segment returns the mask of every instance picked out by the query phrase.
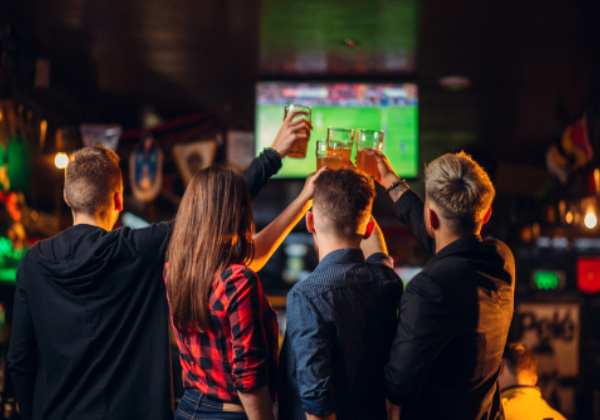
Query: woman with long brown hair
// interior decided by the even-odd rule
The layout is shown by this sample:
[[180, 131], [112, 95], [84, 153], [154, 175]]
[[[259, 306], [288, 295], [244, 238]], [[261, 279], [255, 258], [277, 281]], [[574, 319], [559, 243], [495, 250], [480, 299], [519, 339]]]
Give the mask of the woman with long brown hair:
[[166, 279], [174, 329], [180, 350], [185, 392], [176, 412], [175, 420], [204, 419], [273, 420], [272, 404], [278, 340], [276, 315], [266, 298], [254, 269], [260, 269], [310, 206], [314, 192], [314, 181], [320, 172], [308, 178], [301, 193], [278, 218], [253, 238], [254, 228], [252, 205], [247, 187], [242, 177], [232, 170], [219, 167], [210, 167], [195, 175], [186, 190], [176, 218], [167, 253]]

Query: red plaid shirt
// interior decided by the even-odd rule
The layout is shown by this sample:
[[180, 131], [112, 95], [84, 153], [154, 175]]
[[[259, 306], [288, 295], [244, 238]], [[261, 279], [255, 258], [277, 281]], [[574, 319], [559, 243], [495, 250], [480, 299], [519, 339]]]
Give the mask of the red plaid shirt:
[[180, 353], [184, 388], [198, 389], [209, 397], [228, 402], [239, 402], [237, 391], [247, 392], [260, 387], [268, 383], [273, 396], [275, 387], [278, 340], [278, 329], [276, 315], [265, 295], [257, 275], [244, 265], [233, 264], [229, 266], [220, 277], [215, 277], [209, 303], [211, 325], [201, 333], [195, 330], [181, 332], [173, 325]]

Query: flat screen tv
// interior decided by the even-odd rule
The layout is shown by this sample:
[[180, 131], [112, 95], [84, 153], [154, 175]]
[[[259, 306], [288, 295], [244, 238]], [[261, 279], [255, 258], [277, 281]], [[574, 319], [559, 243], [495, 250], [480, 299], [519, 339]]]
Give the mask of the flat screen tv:
[[416, 83], [321, 83], [277, 82], [258, 82], [256, 92], [256, 138], [255, 147], [257, 153], [271, 145], [283, 120], [285, 104], [293, 103], [311, 106], [313, 127], [306, 157], [302, 159], [286, 158], [281, 169], [277, 175], [278, 178], [303, 178], [316, 170], [315, 141], [327, 138], [327, 127], [380, 130], [385, 131], [383, 151], [398, 174], [406, 178], [415, 178], [418, 173], [418, 97]]

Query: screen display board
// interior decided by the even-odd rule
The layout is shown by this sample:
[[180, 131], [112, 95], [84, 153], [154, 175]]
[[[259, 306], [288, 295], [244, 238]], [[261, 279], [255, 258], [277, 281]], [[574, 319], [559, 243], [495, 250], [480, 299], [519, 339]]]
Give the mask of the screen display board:
[[[326, 138], [328, 127], [377, 130], [384, 130], [384, 141], [383, 150], [395, 170], [401, 177], [410, 178], [416, 177], [418, 172], [418, 92], [416, 84], [409, 83], [387, 84], [359, 83], [332, 83], [262, 82], [257, 84], [256, 107], [256, 154], [271, 145], [283, 120], [285, 105], [291, 103], [310, 106], [312, 110], [312, 123], [313, 127], [306, 157], [301, 159], [289, 158], [284, 159], [283, 166], [276, 177], [281, 178], [303, 178], [316, 170], [315, 142]], [[354, 145], [353, 158], [356, 152]]]

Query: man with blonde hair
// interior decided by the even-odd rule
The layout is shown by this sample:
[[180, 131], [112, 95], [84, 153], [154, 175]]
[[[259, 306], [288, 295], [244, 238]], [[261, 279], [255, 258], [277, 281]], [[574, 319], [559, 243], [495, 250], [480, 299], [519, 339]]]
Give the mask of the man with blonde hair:
[[379, 181], [395, 203], [393, 213], [411, 232], [415, 238], [433, 257], [420, 273], [410, 281], [401, 299], [398, 329], [385, 372], [388, 399], [401, 407], [402, 419], [437, 419], [486, 420], [503, 418], [497, 379], [513, 311], [515, 271], [513, 254], [505, 244], [495, 239], [481, 240], [481, 226], [489, 220], [495, 192], [489, 176], [469, 155], [462, 153], [442, 155], [425, 168], [425, 201], [421, 200], [394, 172], [385, 157], [373, 154], [377, 161], [380, 174]]

